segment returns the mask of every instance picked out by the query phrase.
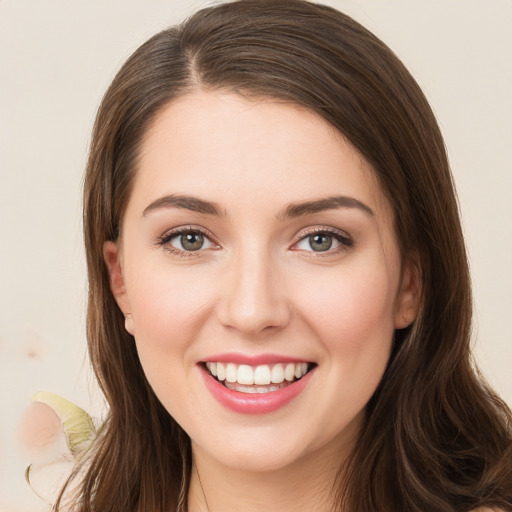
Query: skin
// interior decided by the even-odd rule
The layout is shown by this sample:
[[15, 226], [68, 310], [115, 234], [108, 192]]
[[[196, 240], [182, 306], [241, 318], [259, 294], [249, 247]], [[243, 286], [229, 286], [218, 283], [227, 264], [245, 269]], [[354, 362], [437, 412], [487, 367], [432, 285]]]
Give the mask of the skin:
[[[195, 91], [166, 106], [153, 121], [144, 138], [133, 190], [122, 223], [122, 236], [118, 244], [107, 242], [104, 249], [114, 295], [126, 318], [126, 329], [134, 336], [142, 366], [160, 401], [191, 437], [194, 463], [189, 498], [189, 511], [250, 510], [301, 511], [326, 510], [332, 484], [341, 462], [352, 448], [363, 418], [365, 406], [379, 383], [389, 358], [394, 330], [408, 325], [417, 313], [419, 282], [414, 266], [402, 261], [393, 225], [393, 212], [369, 165], [341, 135], [317, 115], [298, 107], [269, 100], [250, 100], [231, 93]], [[253, 356], [270, 353], [309, 361], [316, 365], [304, 390], [291, 402], [271, 413], [250, 415], [229, 411], [215, 400], [205, 386], [200, 363], [221, 352]], [[282, 214], [290, 204], [342, 195], [358, 200], [373, 213], [359, 207], [341, 207], [289, 217]], [[221, 216], [167, 205], [148, 208], [162, 197], [175, 194], [191, 196], [216, 203]], [[185, 252], [178, 237], [162, 240], [174, 227], [203, 229], [209, 237], [200, 250]], [[334, 231], [350, 241], [347, 245], [332, 238], [332, 249], [315, 252], [308, 236], [314, 231]]]

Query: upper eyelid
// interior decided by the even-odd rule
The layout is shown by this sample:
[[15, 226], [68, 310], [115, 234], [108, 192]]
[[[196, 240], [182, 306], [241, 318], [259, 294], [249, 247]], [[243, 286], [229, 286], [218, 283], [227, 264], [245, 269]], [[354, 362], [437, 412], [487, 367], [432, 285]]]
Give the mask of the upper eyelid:
[[347, 239], [352, 240], [351, 235], [347, 232], [343, 230], [329, 226], [310, 226], [312, 227], [302, 229], [298, 231], [294, 238], [297, 241], [301, 240], [306, 237], [318, 233], [327, 233], [335, 235], [338, 235], [343, 238]]
[[295, 238], [295, 240], [290, 247], [290, 250], [298, 250], [297, 246], [310, 235], [325, 233], [336, 238], [340, 246], [340, 247], [322, 252], [306, 251], [306, 252], [310, 258], [313, 253], [315, 258], [332, 256], [339, 253], [341, 251], [352, 249], [355, 245], [353, 238], [346, 231], [329, 226], [312, 226], [311, 228], [307, 228], [298, 232]]
[[179, 226], [166, 230], [162, 235], [158, 237], [158, 240], [162, 240], [165, 238], [171, 238], [180, 234], [190, 232], [199, 232], [207, 237], [213, 242], [217, 243], [216, 238], [209, 230], [201, 226], [193, 225], [185, 225]]
[[[167, 230], [155, 240], [155, 246], [168, 252], [183, 257], [199, 257], [205, 253], [205, 251], [221, 249], [221, 247], [209, 230], [201, 226], [191, 225], [186, 225], [178, 226]], [[174, 247], [171, 240], [189, 232], [194, 232], [199, 233], [211, 242], [211, 247], [202, 248], [194, 251], [183, 249], [178, 247]]]

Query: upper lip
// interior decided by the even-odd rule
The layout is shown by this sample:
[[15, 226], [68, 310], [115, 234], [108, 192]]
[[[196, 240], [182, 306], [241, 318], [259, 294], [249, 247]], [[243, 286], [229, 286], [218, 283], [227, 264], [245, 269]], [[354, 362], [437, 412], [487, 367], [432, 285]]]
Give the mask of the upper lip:
[[251, 355], [236, 353], [222, 353], [209, 356], [201, 361], [202, 363], [211, 362], [219, 362], [228, 363], [243, 364], [251, 366], [255, 366], [267, 364], [312, 362], [310, 361], [299, 357], [275, 354], [267, 353], [268, 354]]

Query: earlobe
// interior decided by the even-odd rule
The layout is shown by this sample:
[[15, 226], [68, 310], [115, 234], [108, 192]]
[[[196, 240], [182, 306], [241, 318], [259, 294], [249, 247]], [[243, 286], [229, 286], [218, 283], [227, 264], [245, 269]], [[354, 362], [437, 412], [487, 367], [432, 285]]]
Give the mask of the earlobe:
[[128, 332], [133, 335], [134, 331], [133, 321], [122, 268], [120, 254], [118, 246], [113, 241], [108, 241], [104, 243], [103, 250], [104, 259], [108, 270], [110, 281], [110, 288], [115, 299], [118, 305], [125, 317], [125, 327]]
[[420, 268], [416, 261], [409, 261], [404, 266], [402, 276], [395, 317], [395, 329], [402, 329], [407, 327], [412, 324], [416, 317], [418, 312], [421, 298], [422, 286], [421, 273]]

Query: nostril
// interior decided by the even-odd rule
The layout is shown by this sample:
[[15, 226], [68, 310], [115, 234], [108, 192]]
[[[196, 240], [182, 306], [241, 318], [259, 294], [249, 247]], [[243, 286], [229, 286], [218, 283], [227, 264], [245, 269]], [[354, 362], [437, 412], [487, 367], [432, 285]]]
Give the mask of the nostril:
[[243, 271], [233, 273], [225, 283], [224, 294], [218, 305], [218, 319], [221, 324], [226, 327], [247, 335], [253, 335], [275, 331], [288, 325], [291, 317], [289, 306], [282, 293], [282, 289], [277, 279], [272, 279], [266, 261], [268, 257], [261, 255], [257, 258], [252, 253], [250, 262], [242, 256], [237, 264]]

